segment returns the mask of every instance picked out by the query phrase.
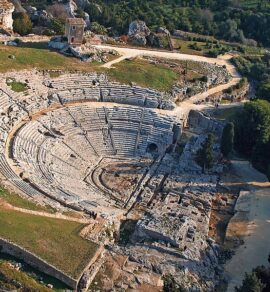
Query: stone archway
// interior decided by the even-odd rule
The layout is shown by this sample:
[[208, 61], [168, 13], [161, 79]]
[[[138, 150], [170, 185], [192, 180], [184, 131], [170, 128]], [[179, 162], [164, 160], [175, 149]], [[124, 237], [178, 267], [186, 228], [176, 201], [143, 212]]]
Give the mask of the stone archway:
[[157, 155], [159, 152], [158, 145], [154, 143], [149, 143], [147, 147], [147, 153], [149, 153], [153, 155]]

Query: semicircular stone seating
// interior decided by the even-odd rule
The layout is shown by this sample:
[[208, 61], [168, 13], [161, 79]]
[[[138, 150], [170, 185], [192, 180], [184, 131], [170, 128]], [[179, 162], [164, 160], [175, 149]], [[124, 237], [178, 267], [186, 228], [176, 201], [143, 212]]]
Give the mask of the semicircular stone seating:
[[15, 133], [12, 145], [13, 157], [21, 171], [23, 177], [31, 186], [59, 202], [63, 204], [86, 210], [93, 210], [97, 213], [99, 209], [124, 206], [125, 202], [122, 198], [112, 197], [97, 186], [94, 179], [89, 179], [93, 170], [103, 157], [116, 157], [134, 160], [145, 158], [153, 158], [149, 152], [149, 145], [156, 145], [157, 152], [161, 155], [174, 143], [174, 128], [175, 122], [172, 118], [159, 114], [152, 110], [144, 108], [118, 106], [110, 107], [104, 107], [101, 102], [99, 107], [88, 104], [73, 105], [50, 111], [22, 125], [20, 129]]
[[[126, 207], [130, 195], [126, 189], [120, 194], [102, 184], [102, 177], [105, 157], [115, 161], [125, 160], [136, 165], [140, 160], [145, 160], [145, 171], [157, 157], [161, 157], [168, 151], [172, 149], [181, 132], [179, 119], [173, 118], [160, 114], [162, 109], [174, 109], [174, 103], [162, 93], [134, 85], [130, 86], [108, 80], [104, 74], [90, 73], [83, 74], [63, 73], [60, 77], [52, 78], [47, 73], [36, 71], [30, 71], [21, 73], [15, 72], [2, 75], [0, 79], [0, 178], [16, 191], [44, 204], [49, 204], [59, 209], [63, 205], [87, 212], [95, 212], [105, 216], [116, 215]], [[27, 92], [15, 93], [5, 82], [7, 77], [16, 79], [17, 82], [27, 82]]]

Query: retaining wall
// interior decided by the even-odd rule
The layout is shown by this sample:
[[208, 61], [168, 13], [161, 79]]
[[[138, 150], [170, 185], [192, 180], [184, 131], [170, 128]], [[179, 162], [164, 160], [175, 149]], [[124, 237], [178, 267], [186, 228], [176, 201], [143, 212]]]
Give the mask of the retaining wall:
[[0, 239], [0, 243], [1, 251], [8, 254], [18, 258], [22, 260], [26, 263], [42, 272], [55, 278], [61, 281], [67, 285], [75, 290], [77, 289], [78, 280], [74, 279], [47, 262], [36, 255], [32, 253], [12, 242], [8, 240], [1, 238]]

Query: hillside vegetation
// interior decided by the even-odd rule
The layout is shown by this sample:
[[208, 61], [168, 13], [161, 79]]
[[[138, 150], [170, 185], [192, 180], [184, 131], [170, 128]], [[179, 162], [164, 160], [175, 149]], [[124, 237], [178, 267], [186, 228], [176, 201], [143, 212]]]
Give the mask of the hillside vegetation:
[[144, 20], [150, 27], [165, 26], [170, 30], [179, 29], [198, 33], [206, 35], [213, 35], [217, 37], [231, 41], [254, 44], [258, 43], [266, 46], [270, 46], [270, 8], [269, 1], [265, 0], [257, 1], [214, 0], [194, 0], [190, 1], [180, 0], [168, 0], [154, 1], [132, 0], [128, 1], [120, 0], [119, 1], [111, 0], [104, 1], [100, 0], [92, 0], [83, 8], [89, 14], [92, 21], [96, 21], [118, 33], [126, 33], [129, 23], [136, 19]]
[[244, 108], [240, 113], [239, 111], [235, 119], [235, 145], [237, 150], [246, 157], [250, 159], [255, 167], [261, 171], [267, 174], [268, 178], [270, 179], [270, 111], [270, 102], [263, 100], [258, 100], [245, 104]]
[[[91, 0], [87, 1], [76, 1], [81, 4], [77, 12], [78, 16], [83, 16], [85, 11], [89, 14], [91, 22], [96, 22], [108, 28], [110, 33], [119, 35], [127, 33], [129, 25], [132, 21], [139, 19], [145, 21], [152, 29], [161, 26], [166, 27], [171, 31], [177, 29], [206, 35], [210, 35], [230, 41], [254, 45], [258, 44], [266, 46], [270, 46], [270, 4], [268, 0], [195, 0], [190, 1], [182, 0], [151, 0], [147, 1], [141, 0], [109, 0], [105, 1], [101, 0]], [[40, 9], [48, 9], [48, 6], [61, 1], [43, 0], [39, 1], [35, 0], [21, 0], [23, 6], [32, 5]], [[52, 25], [55, 30], [59, 25], [54, 24]], [[62, 16], [59, 16], [60, 21]]]

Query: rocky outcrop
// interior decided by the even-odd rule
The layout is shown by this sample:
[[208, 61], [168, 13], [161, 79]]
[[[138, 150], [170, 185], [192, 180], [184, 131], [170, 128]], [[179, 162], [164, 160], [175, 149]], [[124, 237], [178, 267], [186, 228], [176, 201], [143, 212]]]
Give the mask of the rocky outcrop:
[[150, 34], [151, 32], [149, 28], [147, 26], [145, 22], [138, 20], [136, 21], [134, 21], [130, 24], [129, 29], [128, 35], [129, 39], [130, 42], [135, 45], [145, 46], [147, 43], [147, 38]]
[[151, 31], [147, 26], [145, 22], [138, 20], [132, 22], [129, 27], [128, 38], [129, 36], [129, 42], [134, 45], [141, 46], [149, 45], [150, 46], [161, 48], [170, 48], [170, 33], [167, 29], [163, 27], [159, 27], [156, 32], [151, 32]]
[[214, 119], [208, 116], [204, 113], [195, 110], [191, 110], [190, 113], [188, 123], [190, 128], [195, 128], [199, 129], [203, 132], [209, 133], [208, 132], [214, 133], [217, 137], [221, 137], [223, 130], [224, 127], [226, 123], [222, 121]]
[[51, 39], [48, 44], [49, 48], [51, 48], [57, 50], [62, 50], [67, 47], [68, 47], [68, 45], [67, 41], [64, 41], [62, 37], [55, 37], [51, 38]]
[[169, 35], [168, 35], [164, 33], [151, 33], [148, 38], [148, 44], [154, 47], [161, 48], [165, 49], [170, 47], [169, 40]]
[[76, 15], [76, 11], [78, 8], [76, 3], [74, 2], [76, 1], [70, 0], [65, 4], [64, 3], [64, 7], [66, 11], [71, 17], [75, 17]]
[[159, 27], [157, 30], [157, 33], [160, 33], [170, 36], [170, 33], [168, 29], [167, 31], [167, 29], [163, 27]]

